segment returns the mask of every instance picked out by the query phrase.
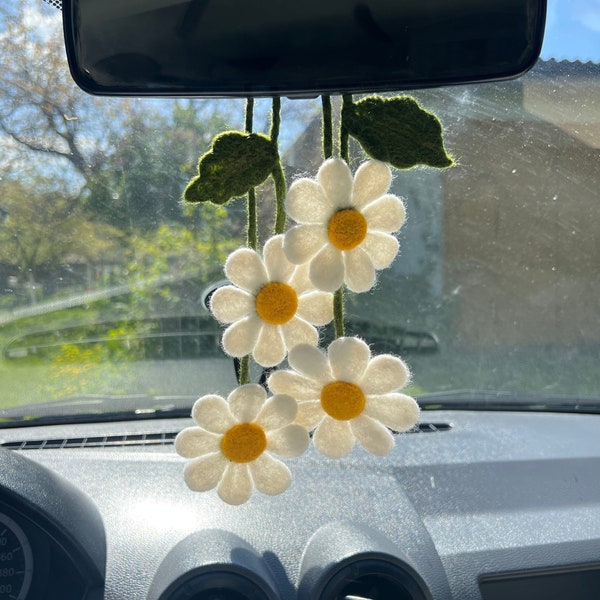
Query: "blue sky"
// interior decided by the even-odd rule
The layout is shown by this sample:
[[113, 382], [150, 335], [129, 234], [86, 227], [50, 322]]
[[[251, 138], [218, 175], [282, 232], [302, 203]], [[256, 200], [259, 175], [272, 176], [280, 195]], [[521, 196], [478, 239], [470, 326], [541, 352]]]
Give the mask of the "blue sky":
[[542, 59], [554, 58], [558, 60], [574, 60], [600, 62], [600, 0], [548, 0], [547, 26], [542, 51]]

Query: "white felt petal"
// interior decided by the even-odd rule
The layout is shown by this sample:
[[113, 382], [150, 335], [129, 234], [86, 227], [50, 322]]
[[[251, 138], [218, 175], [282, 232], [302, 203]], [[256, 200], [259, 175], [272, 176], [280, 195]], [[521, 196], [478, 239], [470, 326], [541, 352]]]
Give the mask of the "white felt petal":
[[228, 463], [227, 459], [220, 452], [197, 458], [187, 463], [184, 469], [184, 480], [186, 484], [191, 490], [201, 492], [207, 491], [212, 489], [219, 483]]
[[298, 456], [305, 452], [309, 444], [309, 436], [307, 430], [303, 427], [297, 424], [293, 424], [282, 428], [269, 434], [268, 441], [267, 450], [285, 458], [290, 458]]
[[327, 416], [326, 416], [313, 434], [313, 442], [316, 449], [322, 454], [331, 458], [340, 458], [346, 456], [352, 449], [354, 445], [355, 439], [348, 421], [339, 421]]
[[309, 278], [309, 263], [305, 263], [301, 265], [297, 265], [293, 273], [288, 282], [288, 283], [296, 292], [299, 296], [314, 290], [314, 287]]
[[317, 326], [321, 326], [330, 322], [333, 318], [333, 296], [330, 292], [316, 291], [304, 294], [299, 297], [298, 302], [297, 316]]
[[374, 160], [365, 162], [360, 166], [355, 174], [352, 197], [352, 205], [359, 209], [387, 192], [391, 183], [391, 172], [388, 166], [384, 162]]
[[340, 288], [344, 281], [344, 263], [341, 251], [330, 244], [326, 244], [311, 261], [309, 273], [310, 280], [317, 289], [328, 292], [333, 292]]
[[321, 223], [327, 221], [332, 213], [333, 209], [325, 194], [324, 190], [318, 182], [312, 179], [302, 178], [292, 183], [289, 190], [285, 203], [286, 214], [297, 223]]
[[216, 395], [206, 395], [195, 402], [192, 411], [192, 417], [198, 425], [207, 431], [220, 434], [224, 433], [236, 423], [229, 409], [228, 403], [221, 397]]
[[283, 337], [285, 346], [288, 350], [299, 344], [306, 344], [317, 345], [318, 341], [318, 333], [315, 327], [304, 320], [296, 317], [294, 317], [291, 321], [281, 326], [281, 330]]
[[405, 221], [406, 217], [406, 213], [404, 204], [400, 198], [391, 194], [386, 194], [371, 203], [361, 211], [367, 222], [367, 226], [369, 231], [373, 230], [388, 233], [394, 232], [401, 228]]
[[369, 291], [375, 283], [376, 277], [375, 269], [372, 261], [368, 254], [360, 246], [354, 249], [344, 253], [345, 271], [344, 280], [349, 290], [358, 293]]
[[386, 426], [396, 431], [406, 431], [412, 428], [418, 421], [420, 409], [417, 403], [412, 397], [398, 393], [392, 393], [379, 396], [367, 396], [364, 414], [380, 421]]
[[183, 430], [175, 437], [175, 449], [178, 454], [186, 458], [194, 458], [219, 451], [221, 436], [204, 430], [198, 427], [191, 427]]
[[299, 402], [298, 407], [298, 412], [295, 423], [310, 431], [314, 430], [324, 418], [326, 414], [323, 409], [320, 400], [310, 400], [303, 402]]
[[361, 387], [365, 394], [385, 394], [399, 389], [405, 385], [409, 378], [409, 371], [405, 363], [398, 357], [391, 355], [380, 355], [373, 358], [368, 365], [361, 382]]
[[252, 352], [257, 342], [259, 334], [263, 326], [263, 322], [258, 316], [252, 315], [234, 323], [226, 329], [223, 335], [222, 342], [224, 351], [231, 356], [238, 357], [242, 357]]
[[316, 382], [326, 383], [332, 380], [332, 376], [328, 360], [322, 351], [314, 346], [305, 344], [294, 347], [289, 353], [288, 360], [291, 367], [302, 375]]
[[379, 422], [364, 415], [359, 416], [350, 422], [353, 433], [356, 438], [362, 447], [369, 452], [377, 456], [385, 456], [393, 449], [394, 443], [394, 439], [390, 431], [383, 425]]
[[380, 232], [369, 232], [361, 245], [361, 249], [369, 256], [375, 269], [379, 270], [389, 267], [397, 255], [399, 248], [399, 242], [394, 236]]
[[231, 323], [250, 315], [255, 309], [255, 299], [253, 295], [239, 288], [232, 286], [226, 286], [216, 289], [210, 300], [210, 309], [216, 319], [222, 323]]
[[266, 401], [266, 392], [263, 386], [256, 384], [247, 384], [237, 388], [229, 395], [228, 400], [230, 410], [237, 422], [242, 423], [253, 422]]
[[263, 251], [263, 258], [267, 270], [269, 281], [276, 282], [287, 283], [292, 275], [295, 267], [287, 258], [283, 250], [283, 235], [278, 235], [269, 239], [265, 244]]
[[347, 208], [351, 207], [352, 181], [352, 174], [346, 162], [340, 159], [329, 159], [323, 163], [318, 172], [317, 179], [324, 191], [327, 198], [334, 209]]
[[279, 326], [272, 325], [264, 323], [253, 352], [254, 360], [260, 365], [264, 367], [272, 367], [282, 362], [286, 354], [286, 349], [282, 335]]
[[282, 371], [275, 371], [269, 378], [268, 385], [273, 393], [282, 393], [287, 394], [298, 400], [307, 400], [319, 398], [321, 389], [321, 386], [312, 380], [294, 372], [281, 370]]
[[255, 461], [249, 464], [249, 469], [255, 486], [258, 491], [264, 494], [271, 495], [276, 495], [285, 491], [289, 486], [291, 482], [291, 473], [287, 466], [278, 460], [265, 453]]
[[217, 492], [220, 498], [225, 502], [232, 505], [239, 505], [247, 501], [250, 497], [254, 488], [247, 464], [229, 463], [217, 488]]
[[327, 231], [325, 225], [314, 225], [299, 225], [292, 228], [284, 234], [284, 250], [288, 260], [297, 265], [305, 263], [318, 253], [328, 242]]
[[290, 395], [284, 394], [278, 394], [268, 399], [256, 419], [256, 423], [265, 429], [267, 432], [285, 427], [293, 422], [296, 416], [298, 407], [296, 401]]
[[328, 355], [333, 375], [336, 380], [357, 384], [361, 382], [364, 373], [369, 363], [371, 355], [368, 345], [359, 338], [351, 337], [344, 337], [333, 341], [330, 345], [328, 351]]
[[262, 259], [255, 251], [249, 248], [240, 248], [231, 254], [228, 258], [225, 264], [225, 275], [232, 283], [241, 288], [254, 294], [263, 287], [268, 282], [268, 278], [266, 269]]

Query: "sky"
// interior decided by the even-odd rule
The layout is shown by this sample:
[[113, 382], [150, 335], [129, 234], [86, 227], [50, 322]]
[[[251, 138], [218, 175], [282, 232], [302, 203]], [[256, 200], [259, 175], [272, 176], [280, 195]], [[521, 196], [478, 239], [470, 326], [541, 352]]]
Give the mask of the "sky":
[[548, 0], [547, 23], [541, 57], [545, 59], [555, 58], [557, 60], [574, 60], [600, 62], [600, 0]]

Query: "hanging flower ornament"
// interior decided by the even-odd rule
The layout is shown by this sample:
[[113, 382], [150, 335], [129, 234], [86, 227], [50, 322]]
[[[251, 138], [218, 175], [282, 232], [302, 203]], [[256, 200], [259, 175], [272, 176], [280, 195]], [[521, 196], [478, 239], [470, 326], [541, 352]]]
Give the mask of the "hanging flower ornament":
[[284, 390], [298, 401], [299, 407], [296, 422], [314, 432], [313, 441], [317, 450], [328, 457], [340, 458], [351, 452], [356, 440], [366, 451], [379, 456], [387, 455], [393, 448], [395, 441], [389, 429], [400, 432], [412, 428], [418, 419], [419, 407], [413, 398], [397, 391], [409, 381], [409, 371], [402, 360], [392, 355], [381, 355], [372, 357], [368, 345], [358, 337], [339, 338], [330, 344], [327, 354], [312, 346], [300, 345], [291, 350], [288, 359], [292, 370], [280, 370], [272, 374], [268, 382], [269, 387], [275, 394]]
[[284, 249], [289, 260], [295, 264], [309, 263], [309, 278], [318, 289], [334, 292], [344, 284], [353, 292], [364, 292], [370, 290], [375, 283], [376, 271], [388, 267], [397, 255], [399, 247], [398, 241], [392, 234], [402, 227], [405, 220], [405, 208], [401, 199], [388, 192], [391, 182], [391, 171], [385, 163], [378, 161], [369, 161], [361, 165], [353, 178], [347, 163], [340, 159], [328, 159], [319, 169], [316, 180], [305, 178], [299, 179], [291, 185], [286, 201], [286, 213], [298, 224], [285, 234]]
[[[311, 431], [315, 448], [325, 456], [341, 459], [357, 444], [376, 456], [386, 456], [395, 445], [393, 433], [411, 429], [418, 420], [419, 408], [414, 399], [398, 391], [409, 381], [409, 370], [400, 358], [387, 354], [372, 357], [368, 344], [358, 337], [344, 337], [344, 286], [354, 292], [368, 292], [375, 284], [377, 271], [389, 267], [399, 252], [399, 244], [395, 234], [406, 221], [403, 201], [389, 191], [393, 175], [386, 163], [403, 170], [421, 164], [443, 169], [453, 163], [443, 147], [441, 124], [409, 96], [392, 98], [368, 97], [355, 102], [349, 94], [342, 97], [339, 158], [333, 158], [331, 98], [323, 97], [323, 153], [326, 159], [314, 179], [300, 178], [288, 189], [279, 155], [280, 99], [274, 97], [270, 136], [253, 133], [253, 99], [246, 101], [246, 132], [227, 132], [215, 137], [211, 149], [198, 160], [198, 175], [191, 180], [184, 193], [185, 202], [224, 204], [234, 197], [247, 193], [247, 246], [232, 253], [224, 265], [229, 284], [214, 291], [209, 306], [216, 319], [227, 326], [222, 339], [224, 352], [239, 359], [238, 387], [226, 398], [206, 394], [195, 403], [191, 413], [196, 425], [183, 430], [174, 441], [177, 452], [189, 460], [184, 469], [184, 480], [191, 490], [203, 492], [215, 489], [221, 500], [238, 506], [250, 499], [255, 489], [268, 496], [283, 493], [291, 483], [291, 471], [278, 458], [297, 457], [307, 449]], [[256, 190], [270, 175], [275, 189], [274, 235], [259, 249]], [[287, 356], [290, 369], [273, 371], [268, 380], [271, 398], [264, 387], [250, 382], [250, 357], [266, 369], [279, 365]], [[372, 159], [363, 163], [353, 176], [348, 165], [350, 134]], [[318, 348], [318, 328], [334, 320], [335, 338], [326, 352]], [[284, 232], [288, 215], [296, 224]]]
[[265, 244], [262, 257], [252, 249], [242, 248], [232, 253], [226, 261], [225, 275], [234, 284], [217, 289], [211, 297], [210, 308], [219, 322], [230, 324], [223, 336], [222, 344], [226, 353], [235, 357], [241, 357], [251, 354], [260, 366], [269, 367], [277, 365], [283, 361], [289, 349], [300, 343], [317, 344], [318, 334], [316, 327], [329, 323], [333, 319], [332, 294], [315, 290], [308, 279], [306, 267], [298, 267], [289, 262], [282, 248], [283, 236], [279, 235], [268, 240]]
[[267, 495], [276, 495], [286, 490], [291, 482], [291, 474], [286, 465], [272, 455], [288, 458], [299, 456], [308, 448], [309, 439], [305, 428], [292, 423], [296, 417], [297, 405], [294, 399], [284, 394], [275, 395], [268, 399], [265, 389], [257, 384], [248, 384], [235, 389], [226, 400], [217, 395], [206, 395], [197, 401], [192, 410], [192, 417], [198, 426], [185, 429], [177, 435], [174, 446], [181, 456], [193, 459], [185, 466], [184, 479], [189, 488], [195, 491], [207, 491], [216, 488], [220, 498], [229, 504], [236, 505], [246, 502], [251, 496], [254, 488]]

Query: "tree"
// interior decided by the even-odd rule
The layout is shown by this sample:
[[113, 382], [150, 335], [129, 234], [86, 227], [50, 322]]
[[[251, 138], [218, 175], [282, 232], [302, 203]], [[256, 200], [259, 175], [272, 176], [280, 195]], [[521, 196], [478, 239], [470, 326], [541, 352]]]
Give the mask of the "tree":
[[60, 26], [60, 12], [40, 6], [39, 13], [33, 14], [20, 3], [2, 6], [4, 31], [0, 37], [0, 53], [5, 59], [0, 64], [0, 79], [2, 86], [0, 97], [0, 131], [14, 142], [11, 155], [2, 157], [18, 169], [24, 160], [30, 160], [36, 155], [55, 158], [63, 165], [68, 164], [72, 169], [71, 177], [76, 174], [85, 184], [92, 176], [97, 162], [109, 146], [120, 127], [120, 117], [128, 102], [123, 100], [109, 102], [88, 96], [78, 89], [70, 76], [65, 58]]
[[77, 199], [67, 197], [59, 192], [51, 190], [47, 181], [37, 177], [33, 189], [17, 181], [3, 180], [0, 190], [4, 220], [0, 227], [0, 260], [3, 264], [11, 266], [26, 280], [30, 303], [36, 303], [35, 285], [42, 271], [48, 272], [70, 261], [76, 260], [89, 264], [101, 262], [112, 254], [117, 254], [116, 249], [122, 242], [118, 231], [106, 225], [92, 223], [86, 218]]
[[198, 157], [206, 151], [213, 135], [225, 127], [225, 118], [213, 102], [174, 101], [167, 104], [152, 105], [131, 105], [123, 123], [123, 131], [113, 150], [97, 173], [86, 202], [88, 210], [108, 222], [121, 227], [140, 228], [144, 230], [156, 229], [164, 222], [183, 222], [183, 213], [181, 202], [182, 191], [195, 170]]
[[214, 205], [204, 205], [200, 207], [191, 207], [186, 212], [186, 223], [162, 224], [157, 230], [150, 232], [140, 232], [131, 238], [130, 258], [127, 270], [133, 291], [131, 307], [134, 312], [144, 315], [157, 312], [185, 310], [191, 299], [192, 306], [187, 307], [197, 312], [201, 294], [207, 285], [224, 277], [222, 268], [228, 254], [242, 243], [242, 239], [232, 234], [226, 208]]

